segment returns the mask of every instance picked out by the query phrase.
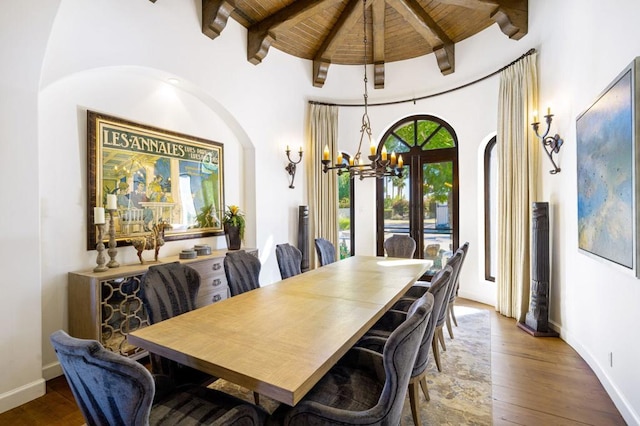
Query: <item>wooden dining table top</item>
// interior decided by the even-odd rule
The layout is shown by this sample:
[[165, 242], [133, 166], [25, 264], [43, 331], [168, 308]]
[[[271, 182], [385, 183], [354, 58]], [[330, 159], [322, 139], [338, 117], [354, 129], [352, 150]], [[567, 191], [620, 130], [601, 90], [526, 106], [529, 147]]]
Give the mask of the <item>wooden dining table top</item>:
[[430, 262], [417, 259], [403, 259], [368, 256], [354, 256], [230, 298], [132, 332], [127, 336], [130, 343], [149, 351], [224, 379], [291, 406], [295, 405], [401, 296], [429, 268]]

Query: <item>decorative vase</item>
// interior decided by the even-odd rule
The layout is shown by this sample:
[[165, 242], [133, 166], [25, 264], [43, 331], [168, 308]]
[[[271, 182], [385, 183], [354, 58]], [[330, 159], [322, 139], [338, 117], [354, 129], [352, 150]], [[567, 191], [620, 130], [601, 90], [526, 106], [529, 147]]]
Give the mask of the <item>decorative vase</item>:
[[224, 229], [228, 250], [239, 250], [241, 245], [241, 240], [240, 236], [239, 227], [227, 224], [224, 224]]

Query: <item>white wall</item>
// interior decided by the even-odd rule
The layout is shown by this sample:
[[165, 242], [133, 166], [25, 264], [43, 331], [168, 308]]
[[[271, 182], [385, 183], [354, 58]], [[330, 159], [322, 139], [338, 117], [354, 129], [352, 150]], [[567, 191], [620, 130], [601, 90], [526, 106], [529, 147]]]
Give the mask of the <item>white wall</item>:
[[[0, 99], [2, 198], [4, 202], [0, 219], [2, 289], [8, 304], [2, 309], [0, 333], [0, 412], [28, 400], [45, 390], [41, 379], [58, 374], [56, 360], [48, 341], [50, 331], [67, 327], [66, 272], [94, 267], [95, 251], [84, 251], [86, 188], [86, 108], [168, 129], [225, 143], [226, 201], [242, 205], [249, 220], [248, 245], [259, 247], [263, 263], [262, 283], [278, 280], [273, 246], [282, 241], [296, 242], [294, 223], [298, 205], [306, 203], [305, 162], [300, 166], [294, 191], [288, 188], [284, 147], [304, 145], [306, 101], [362, 102], [362, 67], [331, 66], [325, 88], [311, 87], [311, 63], [272, 50], [258, 67], [246, 62], [246, 30], [230, 19], [222, 35], [213, 41], [200, 33], [200, 2], [158, 2], [117, 0], [40, 2], [32, 0], [6, 0], [0, 20], [0, 52], [10, 65], [0, 68], [2, 94]], [[456, 73], [442, 77], [432, 56], [386, 65], [386, 90], [369, 90], [371, 102], [419, 97], [455, 87], [497, 70], [534, 46], [538, 48], [542, 103], [552, 102], [556, 118], [553, 128], [566, 139], [560, 156], [561, 174], [548, 176], [546, 159], [539, 165], [544, 173], [541, 199], [551, 201], [553, 254], [551, 318], [567, 341], [592, 365], [629, 423], [638, 423], [640, 372], [635, 363], [640, 353], [640, 345], [624, 326], [639, 323], [639, 281], [577, 252], [574, 119], [639, 51], [640, 38], [633, 17], [640, 15], [640, 6], [634, 1], [540, 1], [530, 2], [529, 34], [521, 41], [508, 40], [495, 25], [456, 46]], [[471, 248], [461, 280], [461, 295], [489, 303], [495, 301], [495, 285], [482, 280], [482, 195], [478, 190], [481, 146], [495, 132], [498, 78], [493, 77], [471, 87], [423, 101], [369, 109], [373, 131], [378, 136], [403, 116], [422, 113], [437, 115], [453, 125], [460, 144], [461, 241], [470, 241]], [[374, 182], [357, 181], [357, 253], [374, 254]], [[354, 152], [357, 143], [362, 108], [340, 108], [340, 148]], [[195, 243], [191, 241], [166, 244], [160, 252], [167, 256]], [[135, 262], [131, 248], [119, 248], [118, 260]], [[182, 81], [178, 87], [165, 83], [170, 75]], [[608, 367], [607, 353], [614, 352], [614, 368]], [[216, 246], [225, 244], [213, 237], [206, 241]]]
[[41, 372], [41, 294], [40, 245], [41, 239], [38, 196], [39, 190], [37, 107], [39, 70], [58, 2], [52, 1], [45, 4], [36, 0], [3, 2], [0, 18], [0, 53], [3, 65], [0, 69], [0, 197], [0, 265], [2, 272], [0, 287], [4, 302], [0, 314], [0, 412], [34, 398], [44, 393], [45, 387]]
[[[629, 424], [640, 424], [640, 369], [637, 364], [640, 354], [640, 338], [635, 326], [640, 323], [640, 310], [637, 306], [640, 296], [640, 281], [619, 269], [578, 252], [576, 156], [576, 119], [606, 87], [640, 52], [640, 32], [637, 22], [640, 12], [640, 3], [632, 0], [619, 0], [607, 2], [573, 0], [564, 2], [553, 2], [548, 0], [533, 8], [531, 20], [541, 26], [538, 36], [540, 45], [540, 96], [541, 108], [552, 103], [555, 116], [553, 130], [564, 138], [565, 144], [559, 156], [561, 171], [556, 177], [549, 174], [550, 163], [543, 158], [543, 199], [550, 201], [553, 250], [552, 264], [551, 319], [561, 329], [563, 338], [580, 353], [599, 377]], [[609, 352], [613, 352], [613, 367], [609, 363]], [[564, 28], [560, 37], [558, 28]]]

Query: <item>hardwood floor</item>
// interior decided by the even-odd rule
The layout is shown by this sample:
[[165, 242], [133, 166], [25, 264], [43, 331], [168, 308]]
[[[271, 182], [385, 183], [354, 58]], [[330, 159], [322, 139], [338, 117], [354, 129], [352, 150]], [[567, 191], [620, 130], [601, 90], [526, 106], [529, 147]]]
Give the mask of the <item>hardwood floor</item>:
[[[624, 421], [593, 372], [571, 347], [558, 338], [535, 338], [517, 328], [515, 320], [506, 318], [496, 313], [492, 307], [459, 298], [456, 304], [488, 309], [491, 313], [492, 345], [491, 361], [492, 367], [493, 425], [625, 425]], [[42, 397], [0, 415], [0, 425], [24, 426], [53, 425], [82, 425], [84, 421], [63, 376], [47, 382], [47, 393]]]

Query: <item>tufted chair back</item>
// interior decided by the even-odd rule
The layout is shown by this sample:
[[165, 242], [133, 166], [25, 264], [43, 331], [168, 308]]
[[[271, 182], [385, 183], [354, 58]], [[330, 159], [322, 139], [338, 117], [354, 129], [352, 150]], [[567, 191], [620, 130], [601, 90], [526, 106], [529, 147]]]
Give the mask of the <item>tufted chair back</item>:
[[177, 387], [163, 376], [153, 376], [144, 366], [133, 360], [107, 350], [98, 341], [74, 338], [60, 329], [49, 336], [75, 399], [88, 426], [139, 426], [167, 424], [199, 425], [203, 424], [220, 426], [237, 425], [247, 426], [264, 424], [267, 415], [265, 411], [258, 407], [216, 390], [198, 386], [183, 386]]
[[140, 295], [148, 315], [150, 325], [195, 309], [196, 299], [200, 285], [200, 275], [192, 267], [175, 262], [166, 264], [152, 265], [141, 279], [141, 290]]
[[276, 256], [282, 280], [299, 274], [300, 274], [301, 270], [302, 254], [300, 250], [293, 246], [287, 243], [276, 245]]
[[50, 338], [75, 399], [88, 425], [140, 425], [147, 424], [152, 404], [155, 388], [152, 376], [141, 364], [106, 350], [96, 341], [71, 338], [65, 331], [60, 330], [53, 333]]
[[433, 276], [428, 292], [434, 297], [434, 304], [432, 314], [426, 329], [420, 348], [412, 374], [412, 377], [418, 376], [425, 372], [427, 368], [429, 351], [435, 334], [436, 324], [440, 311], [447, 308], [447, 301], [446, 297], [452, 276], [453, 270], [450, 266], [446, 266]]
[[315, 246], [317, 254], [320, 264], [320, 266], [324, 266], [328, 264], [332, 263], [336, 261], [336, 251], [334, 245], [330, 241], [323, 238], [315, 238]]
[[412, 237], [408, 235], [403, 235], [395, 234], [390, 237], [384, 242], [384, 247], [386, 252], [389, 257], [406, 258], [413, 258], [416, 248], [416, 242]]
[[259, 280], [259, 276], [261, 268], [260, 260], [255, 256], [242, 250], [227, 253], [223, 262], [228, 285], [232, 297], [237, 295], [260, 287]]

